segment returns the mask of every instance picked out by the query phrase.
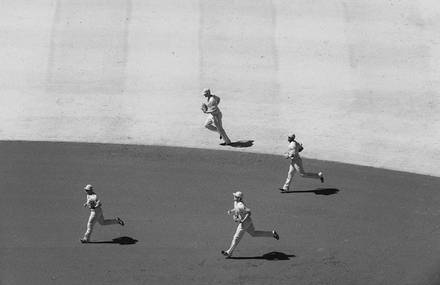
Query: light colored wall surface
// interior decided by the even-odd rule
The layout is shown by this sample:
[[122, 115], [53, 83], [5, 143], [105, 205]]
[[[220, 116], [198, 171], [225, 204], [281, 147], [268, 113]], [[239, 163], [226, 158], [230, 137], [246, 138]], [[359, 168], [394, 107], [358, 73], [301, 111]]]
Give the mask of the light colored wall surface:
[[287, 134], [294, 131], [306, 147], [304, 156], [440, 176], [440, 4], [436, 1], [351, 1], [333, 0], [191, 1], [163, 0], [152, 1], [61, 0], [13, 0], [0, 2], [0, 63], [0, 122], [0, 140], [55, 140], [155, 144], [220, 149], [218, 137], [203, 128], [204, 116], [199, 109], [202, 102], [201, 90], [208, 86], [222, 99], [221, 105], [225, 128], [233, 140], [255, 139], [254, 147], [239, 150], [280, 154], [285, 151]]

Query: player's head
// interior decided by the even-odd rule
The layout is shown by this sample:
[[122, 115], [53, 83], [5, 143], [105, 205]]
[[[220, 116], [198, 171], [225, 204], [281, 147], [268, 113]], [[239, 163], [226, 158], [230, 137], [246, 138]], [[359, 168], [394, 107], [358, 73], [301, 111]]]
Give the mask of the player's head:
[[92, 185], [91, 184], [87, 184], [84, 188], [84, 190], [88, 193], [93, 192], [93, 188], [94, 189]]
[[291, 142], [295, 140], [295, 134], [292, 134], [288, 136], [288, 141]]
[[206, 88], [203, 90], [203, 96], [207, 97], [211, 96], [211, 92], [210, 89]]
[[243, 193], [240, 191], [235, 192], [233, 194], [234, 200], [239, 201], [241, 201], [243, 198]]

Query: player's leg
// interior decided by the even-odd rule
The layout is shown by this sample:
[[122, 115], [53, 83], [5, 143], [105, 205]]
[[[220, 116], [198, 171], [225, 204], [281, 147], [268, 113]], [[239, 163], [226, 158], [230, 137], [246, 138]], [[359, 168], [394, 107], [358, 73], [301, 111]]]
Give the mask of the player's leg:
[[105, 219], [103, 213], [102, 209], [101, 208], [97, 208], [95, 211], [97, 212], [97, 220], [99, 224], [104, 226], [106, 225], [119, 224], [119, 223], [118, 219]]
[[121, 218], [117, 217], [114, 219], [105, 219], [101, 208], [100, 211], [100, 216], [98, 216], [98, 222], [102, 225], [106, 225], [119, 224], [124, 227], [125, 223]]
[[231, 141], [227, 135], [224, 129], [223, 130], [222, 121], [222, 113], [219, 111], [217, 114], [213, 115], [214, 121], [214, 123], [217, 128], [218, 132], [226, 144], [230, 144], [231, 142]]
[[209, 130], [216, 132], [218, 132], [217, 128], [214, 125], [214, 119], [212, 115], [213, 114], [208, 114], [207, 118], [205, 122], [204, 127], [208, 129]]
[[317, 173], [305, 172], [302, 161], [302, 159], [298, 159], [294, 160], [294, 166], [296, 170], [299, 174], [302, 177], [306, 178], [321, 179], [321, 177], [320, 173]]
[[295, 166], [294, 168], [292, 161], [291, 164], [290, 163], [289, 168], [287, 176], [285, 183], [282, 188], [283, 190], [288, 191], [290, 187], [291, 182], [295, 172]]
[[253, 237], [274, 237], [274, 232], [272, 231], [267, 231], [255, 230], [253, 223], [251, 223], [247, 229], [247, 232]]
[[224, 251], [225, 255], [229, 255], [228, 256], [232, 255], [233, 252], [239, 243], [243, 236], [246, 230], [243, 226], [243, 225], [244, 224], [240, 223], [237, 228], [236, 232], [233, 237], [231, 244], [228, 250]]
[[87, 225], [87, 229], [82, 240], [80, 241], [85, 242], [91, 241], [90, 240], [91, 234], [92, 234], [94, 226], [96, 222], [96, 215], [95, 211], [91, 211], [88, 221]]

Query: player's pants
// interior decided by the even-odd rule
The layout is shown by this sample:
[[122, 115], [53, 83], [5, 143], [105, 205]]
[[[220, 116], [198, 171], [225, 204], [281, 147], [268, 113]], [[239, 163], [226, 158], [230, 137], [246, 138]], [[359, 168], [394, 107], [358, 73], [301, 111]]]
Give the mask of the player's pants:
[[101, 207], [97, 208], [91, 211], [87, 226], [87, 230], [84, 236], [84, 239], [89, 240], [93, 230], [95, 223], [97, 222], [101, 225], [105, 225], [118, 224], [118, 223], [117, 219], [105, 219], [103, 215], [103, 213]]
[[287, 178], [283, 187], [283, 189], [288, 190], [293, 177], [296, 171], [297, 172], [298, 172], [301, 177], [308, 178], [320, 179], [320, 177], [318, 173], [309, 173], [304, 171], [303, 163], [301, 158], [292, 158], [290, 164], [288, 173]]
[[244, 222], [239, 224], [237, 228], [236, 232], [233, 237], [230, 247], [227, 251], [227, 253], [231, 255], [238, 244], [242, 238], [245, 232], [247, 232], [253, 237], [274, 237], [272, 231], [259, 231], [255, 230], [253, 223], [250, 217], [248, 217]]
[[228, 144], [231, 143], [231, 142], [225, 131], [222, 126], [222, 115], [221, 111], [217, 111], [216, 113], [209, 113], [205, 122], [205, 127], [210, 130], [219, 133], [219, 135], [223, 137], [224, 142]]

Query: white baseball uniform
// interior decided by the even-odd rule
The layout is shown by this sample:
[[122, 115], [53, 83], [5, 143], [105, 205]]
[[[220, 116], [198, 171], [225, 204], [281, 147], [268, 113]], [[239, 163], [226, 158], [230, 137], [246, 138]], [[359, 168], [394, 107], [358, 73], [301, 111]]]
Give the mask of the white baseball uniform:
[[255, 230], [251, 217], [250, 218], [251, 213], [250, 209], [246, 207], [242, 201], [234, 201], [234, 209], [230, 210], [230, 212], [238, 216], [238, 218], [243, 222], [240, 222], [234, 235], [229, 249], [225, 252], [229, 255], [231, 255], [243, 236], [246, 231], [253, 237], [274, 237], [273, 231], [263, 231]]
[[119, 223], [117, 219], [105, 219], [103, 215], [102, 207], [102, 204], [95, 193], [94, 194], [88, 195], [87, 196], [87, 200], [85, 204], [84, 205], [88, 207], [91, 210], [87, 225], [87, 230], [84, 235], [84, 240], [89, 241], [95, 224], [97, 221], [100, 225], [104, 225], [119, 224]]
[[293, 141], [289, 143], [287, 155], [287, 157], [291, 159], [291, 163], [290, 164], [288, 173], [287, 178], [283, 187], [284, 190], [289, 190], [290, 185], [295, 172], [296, 171], [298, 172], [301, 177], [308, 178], [320, 179], [321, 175], [318, 173], [311, 173], [305, 172], [303, 165], [302, 160], [299, 154], [300, 144], [294, 140]]
[[231, 142], [224, 129], [223, 130], [222, 121], [222, 114], [218, 106], [220, 102], [220, 98], [219, 97], [215, 95], [211, 95], [207, 100], [206, 107], [207, 105], [207, 110], [206, 112], [208, 115], [204, 126], [209, 130], [219, 133], [219, 134], [223, 139], [226, 144], [232, 143]]

